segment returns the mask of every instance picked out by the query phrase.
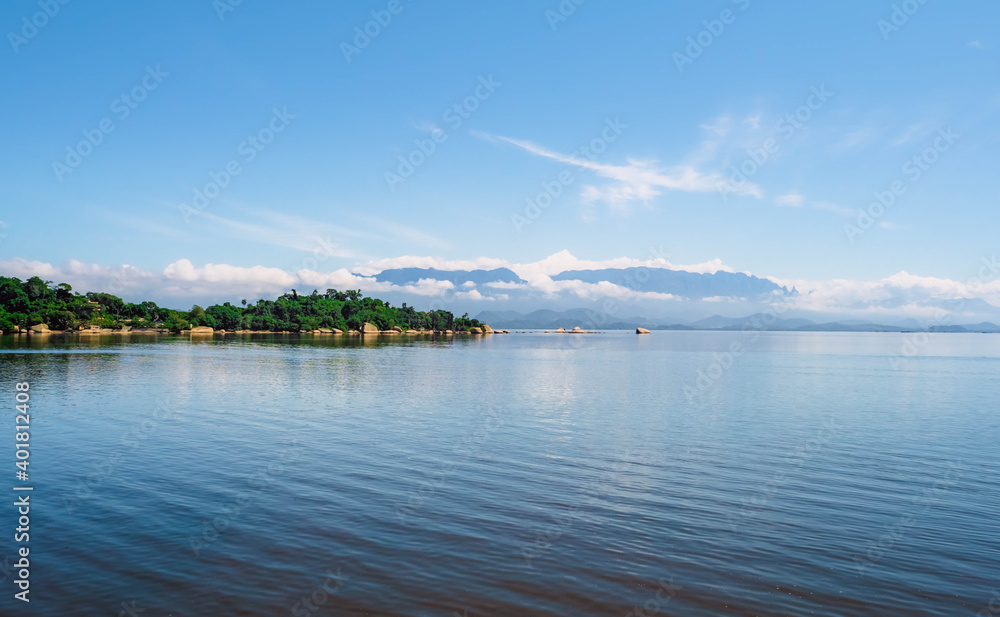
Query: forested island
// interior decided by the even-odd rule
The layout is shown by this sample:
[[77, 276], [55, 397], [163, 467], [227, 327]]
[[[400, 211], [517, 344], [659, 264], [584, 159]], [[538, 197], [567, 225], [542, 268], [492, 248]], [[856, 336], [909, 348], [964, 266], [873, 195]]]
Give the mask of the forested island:
[[325, 293], [298, 294], [294, 289], [274, 300], [261, 299], [250, 303], [245, 299], [235, 305], [228, 302], [203, 308], [196, 305], [187, 311], [165, 308], [149, 301], [130, 303], [112, 294], [99, 292], [77, 293], [66, 283], [55, 284], [35, 276], [24, 281], [11, 277], [0, 277], [0, 329], [5, 333], [24, 331], [42, 323], [52, 330], [67, 331], [96, 328], [105, 329], [145, 329], [178, 332], [200, 327], [216, 330], [286, 332], [333, 330], [346, 331], [427, 331], [488, 332], [490, 327], [466, 315], [458, 318], [446, 310], [418, 311], [405, 303], [397, 308], [377, 298], [364, 297], [359, 290], [342, 291], [327, 289]]

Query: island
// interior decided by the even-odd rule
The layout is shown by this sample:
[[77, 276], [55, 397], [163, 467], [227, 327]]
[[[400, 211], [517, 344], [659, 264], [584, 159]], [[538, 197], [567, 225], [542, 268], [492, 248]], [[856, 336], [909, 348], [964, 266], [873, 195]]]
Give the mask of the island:
[[23, 281], [12, 277], [0, 277], [0, 331], [7, 333], [45, 334], [58, 332], [97, 333], [130, 332], [189, 332], [193, 335], [213, 334], [218, 332], [243, 333], [257, 332], [280, 333], [411, 335], [432, 333], [451, 334], [492, 334], [494, 330], [465, 314], [459, 318], [445, 310], [419, 311], [405, 303], [397, 307], [379, 299], [363, 296], [360, 290], [340, 291], [328, 288], [324, 294], [315, 289], [309, 294], [300, 294], [294, 289], [274, 300], [259, 299], [253, 302], [243, 299], [239, 304], [225, 303], [203, 307], [196, 305], [187, 311], [165, 308], [150, 301], [130, 303], [113, 294], [101, 292], [76, 293], [68, 283], [53, 284], [36, 276]]

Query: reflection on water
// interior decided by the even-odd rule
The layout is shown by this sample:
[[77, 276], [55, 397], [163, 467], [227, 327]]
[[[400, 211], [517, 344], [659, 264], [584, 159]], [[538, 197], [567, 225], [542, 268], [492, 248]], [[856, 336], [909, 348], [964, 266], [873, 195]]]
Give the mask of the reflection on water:
[[[613, 332], [580, 336], [532, 334], [424, 339], [280, 336], [188, 338], [136, 336], [0, 337], [0, 392], [12, 393], [15, 380], [32, 383], [32, 615], [118, 615], [132, 601], [148, 615], [652, 615], [965, 615], [985, 609], [1000, 581], [997, 383], [1000, 349], [993, 335], [932, 335], [916, 354], [901, 355], [901, 334], [764, 333], [752, 340], [740, 332], [656, 332], [648, 336]], [[745, 349], [718, 371], [711, 368], [736, 340]], [[10, 593], [0, 600], [3, 615], [19, 609]], [[706, 387], [684, 392], [712, 370]], [[0, 557], [15, 555], [8, 533]]]

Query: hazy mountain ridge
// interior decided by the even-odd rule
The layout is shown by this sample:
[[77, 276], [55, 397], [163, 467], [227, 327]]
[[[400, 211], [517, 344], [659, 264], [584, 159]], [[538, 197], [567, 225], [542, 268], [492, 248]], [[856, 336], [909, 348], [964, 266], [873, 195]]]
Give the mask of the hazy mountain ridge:
[[819, 323], [805, 318], [774, 319], [761, 313], [735, 318], [725, 317], [717, 315], [690, 323], [684, 323], [671, 319], [653, 319], [640, 317], [611, 319], [599, 311], [581, 308], [563, 311], [539, 310], [524, 314], [514, 311], [483, 311], [475, 317], [481, 322], [489, 324], [493, 327], [506, 328], [538, 329], [571, 328], [579, 325], [585, 329], [630, 329], [638, 327], [661, 330], [739, 331], [745, 329], [772, 331], [863, 332], [955, 332], [1000, 333], [1000, 326], [991, 322], [945, 326], [894, 325], [848, 320], [852, 323], [836, 322]]
[[401, 268], [384, 270], [374, 276], [375, 280], [402, 286], [416, 283], [421, 280], [429, 279], [443, 281], [449, 281], [458, 286], [470, 282], [480, 285], [496, 282], [526, 284], [516, 273], [506, 268], [500, 268], [489, 270], [442, 270], [431, 268]]
[[635, 267], [619, 269], [576, 270], [565, 271], [551, 277], [556, 281], [577, 280], [589, 283], [609, 282], [635, 291], [665, 293], [686, 298], [696, 299], [718, 297], [751, 298], [773, 295], [777, 292], [784, 294], [794, 293], [770, 280], [746, 274], [721, 271], [713, 273], [699, 273], [658, 268], [644, 268]]

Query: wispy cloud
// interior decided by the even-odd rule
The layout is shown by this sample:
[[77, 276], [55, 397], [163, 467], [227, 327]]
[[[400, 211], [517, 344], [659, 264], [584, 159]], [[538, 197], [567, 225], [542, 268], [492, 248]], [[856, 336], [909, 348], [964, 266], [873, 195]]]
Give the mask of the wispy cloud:
[[812, 204], [812, 207], [816, 209], [824, 210], [844, 216], [853, 216], [858, 215], [856, 211], [850, 208], [833, 203], [824, 201], [817, 201]]
[[[660, 166], [656, 161], [629, 159], [625, 165], [606, 164], [556, 152], [529, 141], [479, 133], [480, 136], [508, 143], [535, 155], [588, 170], [601, 177], [614, 181], [614, 184], [602, 186], [589, 185], [583, 186], [581, 195], [586, 202], [603, 201], [615, 209], [625, 209], [629, 203], [637, 201], [647, 203], [661, 194], [663, 190], [690, 192], [715, 192], [727, 179], [719, 173], [705, 173], [690, 165]], [[740, 194], [761, 197], [761, 190], [753, 183], [747, 183], [735, 191]]]
[[840, 153], [862, 148], [872, 143], [877, 135], [877, 131], [871, 127], [865, 127], [850, 132], [845, 135], [836, 143], [831, 148], [833, 152]]
[[413, 243], [427, 248], [438, 249], [446, 249], [452, 247], [449, 243], [431, 234], [416, 228], [399, 224], [380, 218], [365, 218], [364, 221], [370, 224], [375, 228], [384, 231], [397, 238], [409, 241]]
[[226, 218], [208, 211], [199, 213], [198, 217], [216, 224], [218, 229], [231, 237], [248, 242], [290, 248], [328, 257], [355, 257], [355, 252], [340, 245], [341, 239], [345, 236], [371, 235], [317, 221], [313, 221], [294, 216], [264, 211], [257, 211], [260, 218], [266, 219], [266, 224], [260, 224]]
[[[326, 288], [359, 289], [370, 295], [391, 294], [428, 298], [447, 293], [458, 299], [480, 302], [498, 302], [509, 298], [506, 292], [518, 291], [534, 294], [534, 298], [595, 300], [612, 297], [625, 300], [683, 302], [682, 298], [666, 293], [638, 291], [606, 281], [554, 280], [553, 275], [570, 270], [642, 267], [704, 272], [733, 271], [718, 260], [692, 265], [676, 265], [661, 257], [645, 260], [623, 257], [597, 261], [582, 260], [563, 250], [537, 262], [514, 264], [486, 257], [457, 262], [427, 257], [404, 257], [326, 272], [303, 269], [294, 271], [260, 265], [242, 266], [209, 263], [199, 266], [183, 258], [156, 272], [125, 265], [109, 266], [70, 260], [60, 265], [20, 258], [0, 260], [0, 272], [22, 278], [39, 275], [47, 280], [71, 283], [76, 291], [109, 291], [133, 300], [154, 299], [175, 307], [188, 301], [213, 302], [239, 298], [275, 296], [295, 287], [301, 291]], [[900, 273], [876, 281], [838, 279], [822, 281], [797, 280], [766, 277], [779, 285], [798, 288], [799, 295], [787, 298], [787, 302], [799, 310], [866, 318], [935, 316], [943, 308], [969, 323], [992, 318], [1000, 305], [1000, 281], [989, 278], [966, 282]], [[467, 269], [508, 267], [526, 282], [457, 287], [451, 281], [426, 278], [403, 286], [375, 279], [371, 276], [385, 268], [406, 266], [445, 269]], [[995, 256], [986, 268], [997, 269]], [[958, 299], [980, 299], [984, 302], [965, 302]]]
[[985, 44], [977, 39], [971, 41], [967, 43], [967, 47], [983, 50], [990, 48]]
[[789, 193], [787, 194], [781, 195], [776, 198], [776, 204], [784, 206], [798, 207], [802, 205], [804, 201], [803, 195], [796, 193]]

